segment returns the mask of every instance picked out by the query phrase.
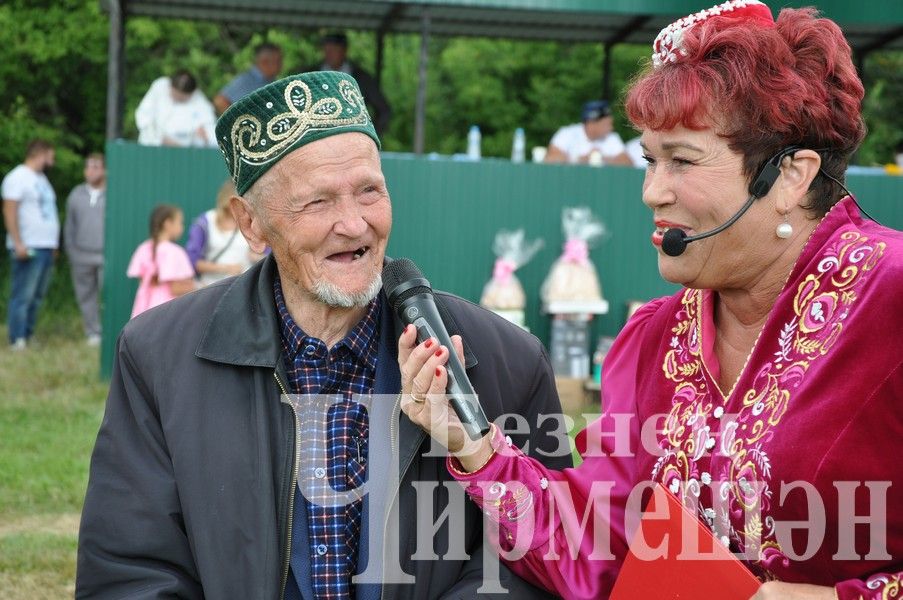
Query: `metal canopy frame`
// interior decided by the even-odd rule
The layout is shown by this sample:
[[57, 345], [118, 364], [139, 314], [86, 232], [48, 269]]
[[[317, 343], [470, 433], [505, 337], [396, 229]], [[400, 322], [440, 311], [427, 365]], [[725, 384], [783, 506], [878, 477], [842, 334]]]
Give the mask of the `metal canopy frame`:
[[[601, 90], [604, 96], [610, 96], [610, 73], [612, 48], [621, 43], [650, 44], [659, 31], [677, 18], [692, 13], [709, 4], [706, 0], [100, 0], [101, 8], [110, 15], [108, 86], [107, 139], [121, 138], [124, 82], [125, 20], [132, 16], [184, 19], [305, 29], [310, 30], [333, 28], [374, 31], [376, 43], [376, 80], [380, 82], [384, 56], [384, 38], [392, 33], [421, 35], [419, 82], [416, 98], [414, 151], [421, 154], [425, 146], [426, 73], [428, 66], [428, 44], [431, 36], [462, 36], [555, 41], [567, 43], [599, 43], [604, 50]], [[884, 49], [903, 49], [903, 2], [852, 3], [847, 0], [815, 0], [822, 13], [840, 24], [854, 51], [860, 72], [868, 53]], [[814, 4], [811, 0], [788, 0], [782, 6], [800, 7]]]

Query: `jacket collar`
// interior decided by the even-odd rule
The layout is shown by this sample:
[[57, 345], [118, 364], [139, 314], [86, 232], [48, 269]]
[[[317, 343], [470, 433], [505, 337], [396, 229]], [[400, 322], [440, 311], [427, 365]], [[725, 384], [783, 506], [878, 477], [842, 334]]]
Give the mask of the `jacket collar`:
[[203, 336], [195, 352], [197, 357], [221, 363], [243, 366], [276, 368], [281, 352], [279, 320], [274, 301], [273, 288], [277, 265], [272, 255], [263, 259], [242, 275], [228, 283], [219, 284], [228, 286], [208, 320]]

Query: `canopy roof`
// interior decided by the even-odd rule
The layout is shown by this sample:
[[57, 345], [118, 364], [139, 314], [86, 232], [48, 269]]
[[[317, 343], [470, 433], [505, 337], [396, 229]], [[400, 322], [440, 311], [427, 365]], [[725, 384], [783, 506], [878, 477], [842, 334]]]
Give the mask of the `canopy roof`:
[[[421, 33], [423, 26], [423, 17], [428, 14], [430, 34], [445, 36], [476, 36], [581, 42], [650, 44], [659, 31], [675, 19], [715, 4], [713, 0], [311, 0], [119, 0], [124, 16], [138, 15], [314, 29], [329, 28], [379, 31], [385, 33]], [[772, 7], [814, 5], [841, 26], [855, 51], [862, 54], [881, 48], [903, 48], [903, 1], [853, 2], [846, 0], [783, 0], [771, 3]], [[101, 0], [107, 10], [110, 0]]]

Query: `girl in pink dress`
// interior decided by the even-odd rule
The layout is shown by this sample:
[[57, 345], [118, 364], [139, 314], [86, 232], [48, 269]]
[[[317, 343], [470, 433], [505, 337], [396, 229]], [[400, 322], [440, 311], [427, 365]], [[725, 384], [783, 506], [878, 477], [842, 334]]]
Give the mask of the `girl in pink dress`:
[[184, 231], [184, 221], [183, 212], [176, 206], [163, 204], [155, 207], [150, 216], [150, 238], [137, 247], [131, 258], [127, 271], [127, 276], [140, 279], [140, 284], [136, 294], [131, 317], [195, 289], [193, 268], [185, 250], [174, 241], [181, 237]]

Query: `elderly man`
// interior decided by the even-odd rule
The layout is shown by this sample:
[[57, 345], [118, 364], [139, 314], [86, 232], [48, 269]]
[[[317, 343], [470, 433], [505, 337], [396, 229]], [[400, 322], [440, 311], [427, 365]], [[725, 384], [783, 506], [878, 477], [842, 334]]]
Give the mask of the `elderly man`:
[[631, 165], [632, 161], [619, 134], [614, 131], [612, 111], [609, 103], [605, 100], [593, 100], [584, 104], [581, 113], [581, 122], [560, 128], [551, 139], [544, 161], [548, 163], [562, 162], [592, 164], [597, 166], [605, 164]]
[[[446, 470], [444, 452], [431, 446], [420, 429], [399, 413], [401, 382], [396, 345], [401, 333], [382, 290], [380, 277], [392, 222], [391, 206], [380, 164], [379, 142], [354, 79], [345, 74], [319, 71], [276, 81], [234, 104], [217, 123], [217, 137], [239, 195], [232, 198], [233, 214], [253, 250], [273, 249], [270, 256], [241, 276], [220, 282], [134, 318], [120, 335], [105, 416], [94, 451], [79, 540], [77, 596], [215, 598], [472, 598], [484, 583], [484, 563], [495, 566], [499, 583], [518, 599], [545, 596], [483, 556], [482, 514], [470, 507]], [[450, 295], [438, 294], [451, 333], [463, 335], [467, 370], [489, 419], [511, 413], [528, 422], [512, 440], [553, 466], [570, 465], [568, 445], [537, 424], [560, 409], [547, 356], [537, 339], [479, 307]], [[453, 350], [435, 343], [441, 361]]]

